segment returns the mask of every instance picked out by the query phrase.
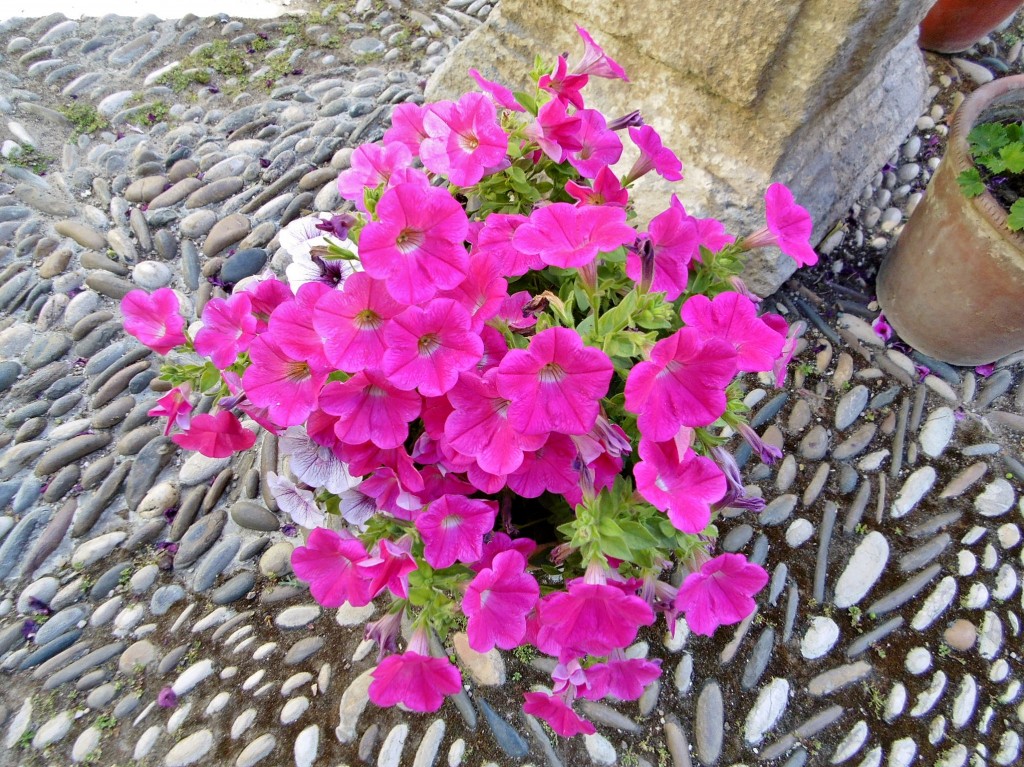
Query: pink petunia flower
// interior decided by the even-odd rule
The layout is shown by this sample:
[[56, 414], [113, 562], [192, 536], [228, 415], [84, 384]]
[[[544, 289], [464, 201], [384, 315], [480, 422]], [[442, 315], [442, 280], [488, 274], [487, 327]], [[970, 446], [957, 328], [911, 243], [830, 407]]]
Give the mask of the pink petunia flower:
[[526, 633], [526, 615], [535, 607], [539, 594], [539, 586], [533, 576], [525, 572], [526, 560], [517, 550], [507, 550], [495, 556], [489, 568], [482, 569], [470, 583], [462, 600], [462, 609], [468, 620], [467, 631], [470, 647], [479, 652], [487, 652], [496, 646], [507, 650], [519, 646]]
[[508, 487], [519, 496], [526, 498], [537, 498], [545, 492], [566, 495], [578, 487], [579, 477], [576, 464], [578, 452], [572, 439], [564, 434], [551, 433], [542, 447], [533, 451], [525, 451], [520, 467], [507, 476]]
[[426, 511], [416, 517], [415, 524], [424, 541], [424, 558], [431, 567], [437, 569], [448, 567], [456, 562], [473, 563], [481, 557], [484, 535], [493, 529], [497, 513], [497, 502], [471, 499], [461, 495], [446, 495], [430, 504]]
[[[696, 224], [677, 209], [671, 207], [653, 218], [649, 226], [649, 231], [641, 236], [641, 240], [650, 241], [650, 253], [648, 257], [653, 259], [653, 274], [649, 289], [658, 292], [665, 292], [667, 300], [674, 301], [687, 289], [689, 266], [699, 249], [699, 237]], [[627, 254], [626, 273], [632, 279], [640, 283], [643, 276], [643, 265], [640, 253], [631, 249]]]
[[595, 178], [601, 170], [618, 162], [622, 152], [622, 143], [617, 134], [607, 128], [605, 119], [599, 111], [590, 109], [582, 109], [578, 114], [581, 119], [581, 126], [578, 135], [581, 145], [578, 151], [569, 153], [568, 159], [571, 165], [585, 178]]
[[470, 315], [460, 304], [449, 298], [434, 298], [423, 308], [412, 306], [394, 317], [385, 329], [386, 350], [381, 361], [381, 369], [393, 386], [406, 390], [416, 389], [425, 396], [439, 396], [445, 394], [456, 384], [460, 372], [469, 370], [477, 364], [483, 354], [483, 344], [479, 335], [472, 332]]
[[554, 95], [560, 100], [573, 106], [578, 110], [584, 110], [584, 100], [580, 90], [590, 81], [587, 74], [569, 74], [566, 60], [564, 56], [559, 55], [554, 72], [541, 76], [538, 82], [538, 87]]
[[555, 203], [548, 206], [535, 209], [528, 221], [517, 229], [512, 240], [513, 247], [526, 253], [535, 254], [546, 264], [562, 268], [581, 267], [592, 263], [600, 252], [610, 252], [623, 245], [630, 244], [636, 239], [636, 231], [626, 223], [626, 211], [618, 207], [576, 206], [566, 203]]
[[330, 364], [337, 368], [351, 373], [378, 367], [386, 348], [384, 330], [390, 319], [406, 307], [391, 297], [384, 283], [374, 279], [364, 272], [357, 272], [347, 279], [341, 291], [332, 291], [322, 296], [315, 305], [312, 316], [313, 326], [324, 341], [324, 352]]
[[467, 277], [455, 288], [440, 292], [440, 297], [454, 299], [469, 312], [471, 319], [471, 330], [478, 335], [483, 329], [485, 322], [497, 314], [508, 296], [507, 291], [508, 283], [502, 276], [502, 272], [497, 257], [491, 253], [476, 251], [470, 256]]
[[297, 524], [310, 529], [315, 528], [323, 524], [325, 520], [325, 514], [319, 507], [312, 492], [297, 486], [286, 477], [273, 472], [268, 472], [266, 476], [267, 485], [272, 495], [277, 502], [280, 509], [285, 513]]
[[546, 440], [546, 435], [524, 435], [510, 425], [508, 419], [508, 400], [499, 395], [495, 381], [496, 370], [482, 376], [465, 373], [447, 395], [454, 408], [444, 424], [444, 435], [455, 449], [474, 458], [482, 469], [492, 474], [503, 475], [517, 470], [523, 462], [524, 451], [540, 449]]
[[782, 184], [775, 183], [770, 185], [765, 195], [767, 226], [745, 238], [740, 244], [741, 249], [746, 250], [769, 246], [776, 246], [784, 253], [794, 259], [798, 266], [807, 266], [817, 264], [818, 256], [809, 243], [813, 228], [813, 223], [810, 215], [806, 209], [796, 203], [790, 190]]
[[310, 532], [305, 546], [296, 547], [292, 553], [291, 562], [294, 573], [300, 579], [309, 583], [312, 596], [321, 605], [327, 608], [338, 607], [347, 602], [354, 606], [365, 606], [372, 600], [369, 592], [370, 576], [357, 566], [369, 557], [362, 543], [348, 533], [341, 533], [318, 527]]
[[256, 434], [250, 430], [243, 428], [238, 418], [228, 411], [221, 411], [215, 414], [201, 414], [194, 417], [187, 431], [171, 436], [172, 441], [188, 450], [194, 450], [208, 457], [215, 458], [226, 458], [237, 452], [251, 448], [255, 444]]
[[572, 72], [578, 74], [586, 74], [609, 79], [620, 79], [626, 82], [629, 81], [622, 67], [604, 52], [601, 46], [596, 43], [586, 29], [576, 24], [577, 31], [583, 40], [585, 48], [584, 53], [580, 61], [573, 66]]
[[[420, 414], [421, 398], [416, 392], [401, 390], [395, 387], [378, 371], [367, 370], [356, 374], [345, 382], [332, 382], [325, 386], [320, 396], [320, 407], [329, 414], [339, 416], [334, 430], [339, 439], [348, 444], [357, 445], [368, 442], [382, 449], [396, 448], [402, 445], [408, 435], [408, 424]], [[354, 469], [356, 474], [370, 473]]]
[[623, 186], [627, 186], [653, 170], [668, 181], [682, 181], [682, 164], [676, 155], [669, 149], [663, 146], [659, 135], [654, 128], [648, 125], [639, 127], [630, 127], [628, 131], [631, 138], [640, 150], [640, 156], [634, 164], [623, 180]]
[[216, 366], [222, 370], [235, 363], [239, 354], [247, 350], [255, 336], [257, 320], [252, 314], [252, 305], [249, 296], [242, 292], [225, 299], [212, 298], [204, 308], [202, 314], [203, 326], [195, 336], [194, 345], [196, 352], [211, 359]]
[[193, 408], [189, 400], [191, 393], [191, 386], [186, 382], [172, 389], [157, 401], [156, 407], [149, 410], [146, 414], [152, 417], [164, 417], [168, 419], [164, 432], [164, 436], [168, 436], [174, 427], [188, 432], [191, 420], [191, 412]]
[[557, 735], [564, 737], [571, 737], [578, 734], [590, 735], [596, 733], [596, 729], [592, 723], [580, 717], [562, 697], [540, 692], [524, 693], [525, 702], [523, 706], [523, 711], [544, 720]]
[[496, 82], [488, 80], [481, 75], [477, 69], [469, 69], [468, 72], [477, 84], [479, 88], [489, 94], [496, 105], [508, 110], [516, 112], [525, 112], [525, 109], [516, 101], [514, 93], [509, 89], [502, 85]]
[[293, 293], [288, 284], [277, 279], [272, 272], [267, 276], [245, 286], [244, 290], [250, 297], [253, 313], [257, 320], [256, 334], [262, 334], [267, 330], [270, 317], [278, 305], [293, 298]]
[[871, 324], [872, 329], [876, 335], [886, 342], [890, 341], [892, 339], [894, 332], [892, 327], [886, 320], [884, 314], [880, 313]]
[[425, 505], [419, 495], [405, 486], [401, 478], [393, 469], [386, 467], [378, 467], [363, 480], [358, 487], [359, 492], [372, 499], [376, 510], [383, 511], [398, 519], [411, 520]]
[[605, 656], [632, 643], [641, 625], [651, 625], [654, 620], [653, 612], [646, 602], [634, 595], [628, 595], [621, 589], [609, 584], [592, 584], [579, 579], [569, 583], [567, 591], [554, 592], [540, 600], [538, 607], [539, 625], [536, 644], [543, 652], [563, 658], [586, 655]]
[[729, 291], [720, 294], [711, 299], [701, 293], [688, 299], [681, 309], [681, 316], [687, 326], [697, 328], [705, 335], [720, 338], [730, 343], [737, 350], [737, 367], [739, 371], [750, 372], [770, 371], [785, 342], [785, 336], [779, 333], [758, 316], [755, 304], [749, 299], [735, 292]]
[[496, 259], [500, 273], [509, 277], [521, 276], [532, 270], [544, 269], [545, 264], [537, 254], [523, 252], [513, 245], [513, 239], [517, 230], [530, 220], [525, 216], [512, 214], [491, 214], [486, 220], [482, 229], [480, 230], [474, 255], [489, 255]]
[[626, 207], [629, 198], [627, 190], [623, 188], [617, 176], [608, 166], [599, 170], [590, 187], [583, 186], [573, 181], [566, 182], [565, 191], [583, 205]]
[[480, 560], [471, 567], [476, 573], [485, 568], [491, 568], [494, 557], [503, 552], [513, 550], [521, 554], [527, 560], [537, 548], [537, 543], [530, 538], [519, 538], [513, 539], [505, 533], [496, 531], [484, 545]]
[[401, 144], [408, 149], [412, 156], [418, 156], [421, 143], [427, 136], [423, 126], [424, 115], [429, 111], [429, 106], [421, 106], [410, 102], [406, 102], [396, 106], [391, 112], [391, 126], [384, 132], [383, 141], [384, 145]]
[[[796, 352], [797, 343], [807, 328], [807, 324], [802, 320], [795, 322], [786, 330], [786, 321], [778, 315], [765, 315], [764, 320], [774, 327], [779, 332], [786, 332], [786, 337], [781, 354], [776, 360], [772, 369], [773, 380], [775, 388], [783, 388], [789, 363]], [[771, 320], [774, 316], [778, 320]]]
[[368, 689], [369, 700], [382, 707], [392, 706], [400, 703], [411, 710], [421, 712], [432, 712], [440, 709], [445, 696], [456, 694], [462, 690], [461, 676], [458, 670], [447, 658], [431, 657], [410, 650], [403, 654], [387, 656], [372, 673], [373, 680]]
[[508, 146], [508, 137], [497, 121], [496, 109], [492, 101], [480, 93], [464, 93], [456, 103], [442, 102], [436, 104], [425, 114], [423, 123], [427, 136], [420, 148], [420, 156], [425, 168], [433, 172], [446, 175], [452, 184], [463, 187], [474, 186], [486, 173], [488, 168], [496, 166], [505, 159]]
[[726, 553], [718, 556], [702, 565], [700, 571], [690, 573], [680, 587], [676, 600], [676, 608], [685, 614], [688, 625], [693, 633], [710, 637], [718, 626], [737, 623], [749, 615], [756, 607], [752, 596], [765, 586], [769, 575], [758, 565], [748, 562], [742, 555]]
[[557, 163], [564, 162], [568, 153], [578, 151], [583, 147], [578, 136], [582, 121], [578, 115], [567, 113], [565, 103], [557, 98], [539, 108], [537, 117], [525, 130], [526, 136], [536, 143], [547, 156]]
[[600, 409], [599, 401], [607, 393], [613, 370], [611, 360], [600, 350], [585, 346], [576, 331], [556, 326], [543, 331], [532, 338], [528, 350], [512, 349], [500, 362], [495, 380], [498, 393], [510, 402], [508, 413], [509, 423], [522, 434], [537, 435], [554, 431], [564, 434], [585, 434], [593, 427]]
[[660, 677], [662, 660], [658, 659], [651, 661], [640, 658], [617, 658], [613, 655], [607, 661], [590, 666], [587, 670], [587, 687], [580, 693], [582, 697], [592, 700], [599, 700], [607, 696], [623, 701], [639, 699], [647, 686]]
[[371, 599], [386, 589], [399, 598], [408, 598], [408, 574], [418, 568], [410, 552], [412, 543], [408, 535], [396, 543], [384, 538], [379, 542], [376, 554], [372, 554], [358, 565], [371, 579], [369, 587]]
[[656, 442], [641, 438], [639, 449], [641, 460], [633, 468], [637, 491], [658, 510], [666, 511], [673, 526], [684, 532], [693, 534], [702, 533], [710, 522], [711, 505], [722, 498], [727, 488], [726, 479], [714, 461], [687, 451], [680, 454], [673, 441]]
[[[700, 246], [706, 248], [713, 253], [717, 252], [735, 241], [734, 237], [726, 232], [723, 224], [715, 218], [699, 218], [688, 215], [677, 195], [673, 194], [670, 203], [672, 207], [677, 209], [697, 226]], [[700, 259], [699, 252], [694, 258]]]
[[327, 371], [313, 369], [308, 362], [286, 352], [278, 340], [270, 333], [265, 333], [255, 339], [249, 350], [252, 363], [243, 375], [242, 382], [247, 397], [255, 406], [267, 408], [269, 417], [276, 424], [285, 427], [303, 423], [317, 405], [319, 392], [327, 377]]
[[380, 220], [366, 224], [360, 235], [361, 257], [366, 273], [376, 279], [384, 280], [389, 292], [395, 299], [408, 305], [420, 303], [434, 296], [437, 291], [455, 288], [466, 276], [468, 265], [468, 256], [463, 243], [468, 227], [466, 212], [446, 189], [432, 187], [424, 188], [415, 183], [402, 183], [391, 188], [383, 195], [375, 210]]
[[372, 190], [388, 182], [393, 174], [410, 166], [412, 161], [412, 155], [407, 146], [399, 142], [381, 144], [363, 144], [354, 151], [351, 158], [351, 167], [340, 174], [337, 181], [339, 194], [344, 199], [353, 201], [359, 210], [367, 212], [364, 199], [366, 190]]
[[124, 317], [124, 329], [148, 347], [159, 353], [165, 355], [177, 346], [187, 343], [187, 339], [184, 333], [184, 318], [180, 315], [177, 295], [169, 288], [161, 288], [149, 294], [142, 290], [132, 290], [121, 300], [121, 310]]
[[314, 310], [321, 298], [339, 292], [321, 282], [310, 282], [299, 286], [293, 299], [285, 302], [278, 306], [271, 317], [269, 324], [269, 333], [280, 346], [284, 353], [293, 359], [306, 361], [313, 370], [330, 372], [332, 366], [325, 352], [325, 343], [330, 334], [320, 332], [314, 325]]
[[638, 428], [645, 438], [658, 442], [670, 440], [682, 426], [696, 427], [709, 425], [722, 415], [726, 406], [725, 389], [736, 373], [736, 351], [730, 344], [717, 338], [705, 338], [698, 329], [684, 327], [672, 335], [657, 342], [650, 353], [650, 360], [636, 364], [630, 372], [625, 385], [625, 406], [628, 411], [639, 415]]

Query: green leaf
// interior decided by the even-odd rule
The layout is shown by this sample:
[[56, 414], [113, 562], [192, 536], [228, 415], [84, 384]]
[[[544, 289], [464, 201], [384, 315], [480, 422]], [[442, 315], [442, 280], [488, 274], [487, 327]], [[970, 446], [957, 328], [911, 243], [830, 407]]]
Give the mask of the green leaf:
[[531, 114], [536, 116], [539, 110], [536, 100], [526, 93], [520, 92], [514, 93], [515, 100]]
[[1007, 224], [1011, 230], [1018, 231], [1024, 228], [1024, 199], [1019, 199], [1013, 203], [1010, 209]]
[[971, 198], [978, 196], [985, 192], [985, 187], [977, 168], [969, 168], [958, 175], [957, 182], [966, 197]]
[[997, 123], [987, 123], [976, 126], [969, 134], [968, 139], [973, 154], [994, 154], [1011, 140], [1004, 125]]
[[1004, 147], [1000, 151], [1000, 158], [1003, 162], [1008, 170], [1013, 173], [1021, 173], [1024, 169], [1024, 144], [1018, 143], [1011, 143]]

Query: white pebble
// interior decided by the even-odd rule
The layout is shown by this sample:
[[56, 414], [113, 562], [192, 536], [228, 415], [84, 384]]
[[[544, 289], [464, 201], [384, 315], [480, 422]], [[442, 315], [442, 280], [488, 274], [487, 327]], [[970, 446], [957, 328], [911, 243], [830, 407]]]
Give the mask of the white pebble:
[[914, 647], [908, 654], [906, 658], [905, 665], [908, 672], [914, 675], [920, 675], [927, 671], [931, 666], [932, 657], [930, 652], [925, 647]]

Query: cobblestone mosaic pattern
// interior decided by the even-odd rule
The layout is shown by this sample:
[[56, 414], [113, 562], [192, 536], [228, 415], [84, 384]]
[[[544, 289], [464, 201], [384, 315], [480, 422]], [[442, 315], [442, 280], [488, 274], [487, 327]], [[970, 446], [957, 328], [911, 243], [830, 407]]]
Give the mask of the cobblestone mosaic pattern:
[[1021, 674], [1024, 353], [1001, 360], [986, 377], [885, 346], [873, 331], [870, 285], [855, 278], [886, 250], [928, 181], [956, 94], [1015, 65], [1021, 46], [992, 41], [963, 60], [930, 59], [936, 84], [916, 130], [823, 247], [819, 270], [767, 300], [767, 306], [810, 325], [784, 391], [748, 381], [754, 427], [786, 454], [774, 467], [757, 465], [737, 442], [731, 446], [769, 505], [761, 515], [737, 514], [723, 520], [721, 546], [764, 564], [772, 578], [751, 618], [711, 639], [651, 630], [629, 652], [663, 659], [664, 674], [637, 703], [582, 703], [599, 734], [566, 742], [520, 711], [521, 694], [551, 670], [530, 652], [476, 654], [457, 637], [451, 650], [466, 668], [466, 689], [432, 717], [375, 709], [366, 696], [376, 654], [361, 629], [383, 606], [322, 610], [290, 573], [290, 538], [262, 479], [280, 466], [273, 436], [245, 454], [221, 460], [182, 454], [146, 413], [159, 395], [158, 359], [121, 330], [117, 301], [133, 287], [178, 289], [196, 316], [207, 300], [267, 266], [280, 269], [276, 232], [301, 213], [338, 207], [334, 179], [356, 144], [381, 136], [393, 104], [422, 100], [423, 80], [492, 9], [480, 0], [359, 2], [299, 19], [248, 22], [223, 18], [66, 20], [60, 16], [0, 23], [0, 405], [0, 765], [189, 765], [599, 765], [911, 765], [1020, 764], [1024, 717]]

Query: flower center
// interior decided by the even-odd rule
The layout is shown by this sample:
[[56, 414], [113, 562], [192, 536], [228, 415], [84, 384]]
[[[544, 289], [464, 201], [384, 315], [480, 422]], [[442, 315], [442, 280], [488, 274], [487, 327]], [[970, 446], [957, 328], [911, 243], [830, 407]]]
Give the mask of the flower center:
[[418, 348], [420, 356], [428, 356], [433, 354], [441, 345], [440, 341], [436, 333], [430, 333], [421, 337], [418, 342]]
[[285, 367], [285, 378], [289, 381], [295, 383], [301, 382], [310, 377], [310, 366], [304, 361], [289, 361]]
[[462, 522], [462, 518], [457, 515], [448, 515], [441, 520], [441, 527], [446, 530], [458, 528]]
[[407, 228], [402, 230], [396, 238], [395, 245], [399, 252], [406, 255], [416, 250], [422, 246], [425, 240], [423, 231], [412, 228]]
[[474, 134], [458, 134], [458, 139], [457, 139], [460, 149], [468, 153], [474, 152], [480, 145], [479, 139]]
[[357, 314], [354, 319], [354, 323], [359, 330], [375, 330], [380, 328], [383, 323], [381, 316], [371, 309], [365, 309]]
[[543, 383], [556, 383], [560, 382], [566, 378], [566, 374], [563, 368], [556, 363], [552, 362], [543, 366], [538, 373], [539, 380]]

